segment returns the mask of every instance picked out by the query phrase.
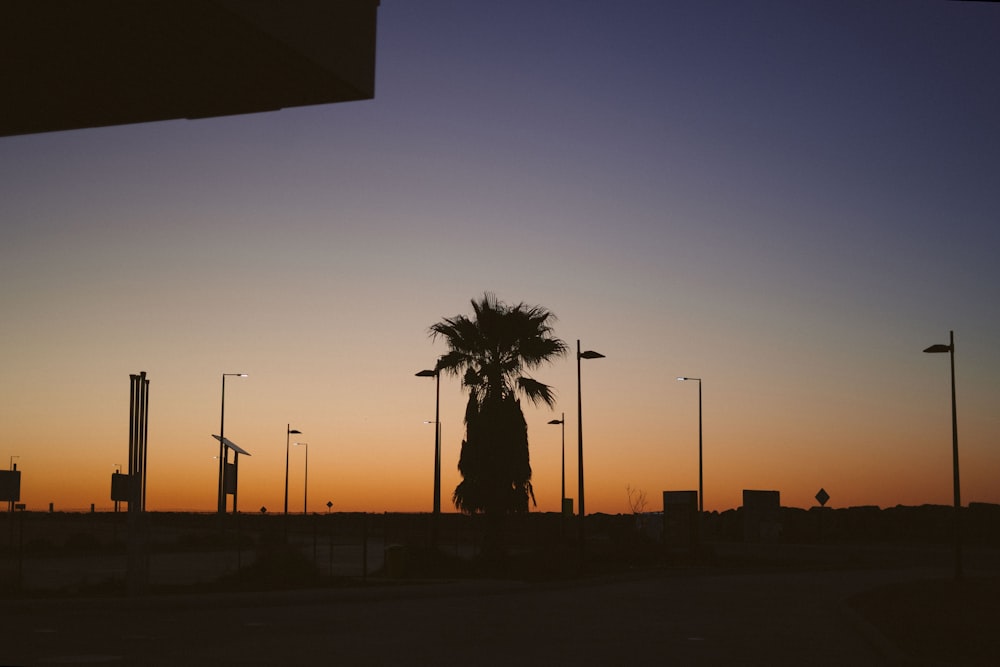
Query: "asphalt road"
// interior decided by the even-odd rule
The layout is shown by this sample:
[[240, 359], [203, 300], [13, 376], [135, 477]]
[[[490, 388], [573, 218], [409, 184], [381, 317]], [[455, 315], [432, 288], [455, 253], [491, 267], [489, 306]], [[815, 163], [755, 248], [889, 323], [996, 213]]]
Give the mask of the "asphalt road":
[[885, 647], [842, 602], [853, 593], [889, 581], [947, 574], [926, 569], [756, 573], [660, 572], [572, 583], [448, 582], [257, 594], [158, 596], [134, 599], [9, 600], [0, 603], [3, 621], [0, 665], [88, 664], [171, 665], [586, 665], [673, 664], [682, 665], [886, 665]]

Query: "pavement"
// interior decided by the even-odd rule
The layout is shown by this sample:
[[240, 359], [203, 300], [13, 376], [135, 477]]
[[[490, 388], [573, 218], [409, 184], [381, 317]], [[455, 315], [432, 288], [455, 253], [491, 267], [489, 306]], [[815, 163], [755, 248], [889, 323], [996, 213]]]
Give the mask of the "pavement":
[[504, 665], [610, 665], [643, 664], [700, 665], [901, 665], [905, 657], [844, 602], [856, 593], [894, 582], [949, 576], [947, 568], [923, 567], [778, 571], [666, 569], [557, 583], [494, 581], [377, 582], [359, 587], [259, 593], [193, 594], [116, 598], [21, 599], [0, 601], [3, 623], [0, 665], [102, 664], [121, 665]]

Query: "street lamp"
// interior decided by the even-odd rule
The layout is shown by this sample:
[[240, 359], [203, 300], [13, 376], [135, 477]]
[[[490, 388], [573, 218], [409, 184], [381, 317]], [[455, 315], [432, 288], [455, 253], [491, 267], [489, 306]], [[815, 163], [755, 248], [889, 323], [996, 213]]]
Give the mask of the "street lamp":
[[565, 489], [565, 415], [561, 412], [561, 418], [550, 420], [547, 424], [554, 425], [561, 425], [562, 436], [561, 469], [561, 493], [559, 509], [560, 515], [560, 537], [563, 533], [564, 519]]
[[222, 398], [221, 402], [220, 439], [218, 493], [218, 514], [224, 514], [226, 510], [225, 471], [225, 467], [228, 460], [228, 449], [225, 443], [224, 425], [225, 417], [225, 385], [226, 377], [249, 377], [244, 373], [222, 373]]
[[578, 414], [578, 484], [579, 506], [579, 528], [580, 550], [583, 551], [585, 547], [585, 527], [584, 468], [583, 445], [582, 410], [581, 369], [581, 360], [602, 358], [606, 356], [591, 350], [581, 352], [580, 342], [578, 338], [577, 343]]
[[289, 442], [291, 434], [301, 434], [300, 430], [290, 428], [290, 423], [286, 425], [286, 463], [285, 474], [284, 497], [284, 515], [288, 515], [288, 492], [289, 470]]
[[561, 495], [560, 512], [562, 512], [562, 503], [565, 499], [565, 418], [564, 413], [562, 413], [560, 419], [554, 419], [549, 421], [548, 424], [553, 425], [561, 425], [562, 436], [561, 453]]
[[953, 493], [954, 499], [953, 524], [955, 561], [954, 566], [955, 579], [962, 579], [962, 546], [960, 516], [961, 503], [960, 496], [960, 487], [958, 441], [956, 401], [955, 369], [954, 360], [954, 332], [950, 331], [950, 344], [935, 344], [922, 351], [926, 353], [950, 353], [951, 381], [952, 434], [953, 438], [952, 448], [953, 460]]
[[305, 458], [304, 481], [304, 507], [303, 514], [307, 515], [308, 481], [308, 443], [300, 442], [295, 442], [294, 446], [301, 446], [305, 447]]
[[426, 369], [415, 373], [416, 377], [434, 377], [436, 386], [435, 417], [434, 423], [437, 425], [435, 429], [435, 445], [434, 478], [431, 535], [431, 546], [436, 548], [439, 526], [439, 519], [441, 507], [441, 435], [439, 410], [440, 404], [440, 360], [433, 370]]
[[698, 453], [699, 475], [698, 497], [699, 503], [699, 512], [704, 512], [703, 495], [703, 479], [702, 456], [702, 383], [701, 378], [687, 377], [678, 377], [677, 381], [698, 381], [699, 413], [699, 444]]

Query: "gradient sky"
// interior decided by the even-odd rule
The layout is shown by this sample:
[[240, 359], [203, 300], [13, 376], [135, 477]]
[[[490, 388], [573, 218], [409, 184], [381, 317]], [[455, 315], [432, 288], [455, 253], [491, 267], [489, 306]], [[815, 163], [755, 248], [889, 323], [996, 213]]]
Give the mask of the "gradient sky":
[[[663, 489], [697, 489], [698, 390], [675, 376], [703, 377], [705, 507], [716, 511], [738, 507], [744, 489], [780, 489], [783, 505], [809, 507], [822, 486], [834, 507], [952, 502], [949, 357], [920, 353], [955, 331], [963, 502], [1000, 502], [1000, 6], [985, 3], [907, 0], [874, 2], [450, 1], [383, 0], [379, 9], [375, 100], [250, 115], [0, 138], [0, 461], [16, 455], [29, 510], [108, 508], [113, 464], [127, 462], [129, 374], [146, 371], [150, 380], [148, 508], [156, 510], [214, 510], [222, 373], [248, 373], [226, 382], [226, 435], [253, 455], [240, 460], [240, 510], [281, 511], [287, 423], [309, 444], [309, 511], [430, 511], [433, 472], [434, 381], [413, 376], [446, 350], [427, 330], [439, 318], [472, 312], [468, 302], [489, 290], [505, 301], [542, 305], [556, 313], [555, 335], [607, 355], [582, 365], [587, 512], [628, 512], [627, 487], [642, 490], [656, 511]], [[561, 430], [546, 423], [566, 412], [567, 496], [577, 498], [576, 366], [572, 355], [533, 374], [559, 392], [556, 412], [525, 405], [538, 511], [558, 510]], [[465, 398], [456, 378], [441, 380], [444, 509], [451, 512]], [[291, 449], [290, 507], [302, 511], [304, 451]]]

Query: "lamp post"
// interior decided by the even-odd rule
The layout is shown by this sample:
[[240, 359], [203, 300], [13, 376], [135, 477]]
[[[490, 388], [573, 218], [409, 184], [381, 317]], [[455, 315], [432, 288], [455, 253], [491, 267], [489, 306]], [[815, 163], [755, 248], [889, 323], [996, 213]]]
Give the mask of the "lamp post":
[[926, 353], [950, 353], [951, 383], [952, 435], [953, 481], [953, 501], [954, 505], [953, 514], [954, 555], [954, 573], [956, 580], [962, 579], [962, 545], [960, 515], [961, 507], [959, 465], [956, 396], [954, 354], [955, 350], [954, 337], [954, 332], [950, 331], [950, 344], [935, 344], [922, 351]]
[[294, 446], [301, 446], [305, 447], [305, 457], [304, 480], [304, 507], [303, 514], [307, 515], [308, 482], [308, 443], [300, 442], [295, 442]]
[[225, 386], [226, 378], [231, 376], [238, 377], [249, 377], [244, 373], [222, 373], [222, 380], [221, 410], [220, 429], [220, 439], [218, 493], [218, 514], [224, 514], [226, 510], [225, 471], [226, 464], [228, 460], [228, 449], [225, 443], [224, 437], [225, 405]]
[[699, 415], [699, 436], [698, 457], [699, 475], [698, 490], [699, 512], [704, 512], [703, 495], [703, 478], [702, 455], [702, 442], [703, 438], [702, 421], [702, 382], [701, 378], [687, 377], [678, 377], [677, 381], [698, 381]]
[[582, 415], [581, 365], [581, 359], [590, 359], [605, 358], [603, 354], [590, 350], [581, 352], [580, 340], [578, 338], [577, 343], [578, 414], [578, 484], [579, 506], [579, 537], [581, 554], [585, 548], [585, 512], [584, 475], [583, 438]]
[[550, 420], [547, 424], [554, 425], [561, 425], [562, 436], [561, 455], [561, 493], [559, 509], [560, 515], [560, 537], [563, 533], [564, 519], [565, 489], [565, 415], [561, 412], [561, 418]]
[[284, 515], [288, 515], [288, 493], [289, 471], [289, 443], [291, 434], [301, 434], [300, 430], [290, 428], [290, 423], [286, 425], [286, 462], [285, 473], [284, 496]]
[[440, 404], [440, 360], [433, 370], [426, 369], [415, 373], [416, 377], [434, 377], [436, 386], [435, 415], [435, 448], [434, 471], [433, 503], [432, 508], [431, 541], [432, 548], [436, 547], [439, 529], [439, 520], [441, 505], [441, 435], [439, 410]]

